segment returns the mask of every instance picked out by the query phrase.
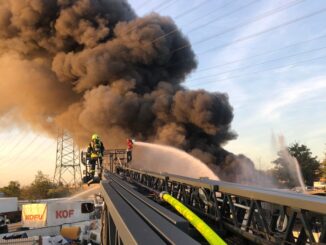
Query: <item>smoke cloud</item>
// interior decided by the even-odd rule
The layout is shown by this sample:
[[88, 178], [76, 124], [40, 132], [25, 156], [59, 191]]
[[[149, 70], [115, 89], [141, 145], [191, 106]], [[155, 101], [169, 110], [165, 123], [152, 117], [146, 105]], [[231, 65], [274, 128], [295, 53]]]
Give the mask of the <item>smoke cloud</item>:
[[[29, 123], [35, 130], [42, 131], [54, 136], [59, 128], [67, 129], [82, 146], [88, 142], [90, 135], [95, 132], [101, 136], [108, 148], [124, 146], [126, 137], [133, 137], [139, 140], [166, 144], [183, 149], [211, 165], [219, 165], [218, 170], [223, 172], [223, 163], [229, 154], [221, 148], [227, 141], [237, 138], [230, 128], [234, 113], [226, 93], [210, 93], [203, 90], [190, 91], [181, 86], [188, 74], [195, 69], [197, 64], [194, 52], [190, 47], [174, 52], [178, 47], [189, 45], [188, 40], [179, 30], [172, 35], [162, 36], [178, 28], [171, 18], [152, 13], [143, 17], [137, 17], [126, 0], [1, 0], [0, 5], [0, 116], [10, 115], [16, 122]], [[230, 180], [229, 173], [221, 175]], [[230, 164], [225, 164], [225, 168], [229, 169]]]

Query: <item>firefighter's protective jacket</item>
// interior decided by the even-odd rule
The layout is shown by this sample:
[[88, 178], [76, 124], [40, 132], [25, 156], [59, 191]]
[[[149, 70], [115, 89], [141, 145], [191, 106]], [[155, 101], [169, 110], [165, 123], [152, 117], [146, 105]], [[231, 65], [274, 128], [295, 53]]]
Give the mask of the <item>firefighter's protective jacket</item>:
[[89, 154], [91, 158], [96, 158], [101, 157], [99, 158], [103, 157], [105, 148], [104, 147], [103, 142], [99, 140], [97, 141], [92, 141], [89, 145], [87, 149], [87, 153]]

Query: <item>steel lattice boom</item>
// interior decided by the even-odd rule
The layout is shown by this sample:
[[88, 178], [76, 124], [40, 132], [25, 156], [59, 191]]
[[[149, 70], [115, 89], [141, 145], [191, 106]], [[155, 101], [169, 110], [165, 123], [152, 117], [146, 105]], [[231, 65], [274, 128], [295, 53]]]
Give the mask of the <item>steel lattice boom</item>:
[[[127, 191], [143, 201], [152, 201], [143, 195], [150, 195], [156, 200], [155, 196], [163, 191], [167, 192], [187, 206], [209, 223], [216, 232], [222, 234], [235, 234], [249, 241], [259, 244], [326, 244], [326, 199], [322, 197], [264, 188], [248, 186], [220, 181], [214, 181], [206, 178], [198, 179], [189, 178], [165, 173], [156, 173], [128, 168], [123, 160], [125, 155], [122, 150], [107, 151], [110, 164], [107, 169], [105, 176], [106, 181], [102, 182], [102, 191], [107, 204], [115, 192], [122, 197], [128, 205], [135, 208], [136, 204], [132, 202], [130, 198], [120, 187], [124, 186], [125, 190], [132, 188]], [[109, 209], [111, 213], [111, 222], [114, 222], [113, 208]], [[155, 210], [157, 204], [145, 204]], [[144, 213], [143, 219], [149, 219]], [[192, 236], [188, 228], [188, 234]]]

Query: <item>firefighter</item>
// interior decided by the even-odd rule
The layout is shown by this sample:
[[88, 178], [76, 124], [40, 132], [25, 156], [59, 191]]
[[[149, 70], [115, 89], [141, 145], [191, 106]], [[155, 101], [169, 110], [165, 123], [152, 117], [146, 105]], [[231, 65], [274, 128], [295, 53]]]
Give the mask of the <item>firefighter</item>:
[[127, 163], [129, 163], [132, 159], [133, 142], [133, 141], [129, 138], [127, 140]]
[[93, 178], [95, 173], [95, 168], [97, 160], [101, 168], [102, 166], [104, 151], [104, 146], [102, 142], [97, 134], [93, 134], [92, 137], [92, 139], [87, 149], [87, 152], [89, 156], [89, 164], [91, 165], [91, 169], [90, 173]]

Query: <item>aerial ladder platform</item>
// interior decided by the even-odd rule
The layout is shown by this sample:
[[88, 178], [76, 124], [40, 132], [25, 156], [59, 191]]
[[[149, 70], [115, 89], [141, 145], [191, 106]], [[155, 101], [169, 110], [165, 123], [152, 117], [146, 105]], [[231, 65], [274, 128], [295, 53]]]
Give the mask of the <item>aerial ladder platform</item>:
[[[326, 197], [310, 195], [281, 190], [256, 187], [203, 178], [197, 179], [165, 173], [158, 173], [137, 169], [130, 168], [126, 156], [126, 151], [122, 149], [105, 151], [104, 169], [101, 184], [101, 193], [104, 203], [104, 207], [102, 215], [102, 244], [221, 244], [278, 244], [326, 244]], [[211, 231], [197, 229], [193, 219], [187, 211], [180, 214], [179, 206], [182, 205], [191, 212], [208, 227]], [[171, 206], [164, 194], [170, 200], [178, 202], [177, 207]]]

